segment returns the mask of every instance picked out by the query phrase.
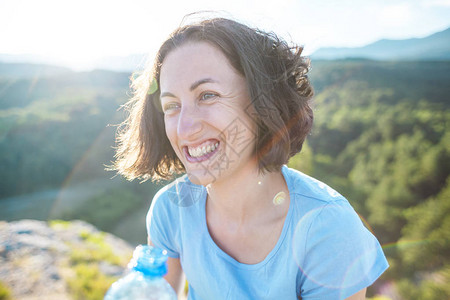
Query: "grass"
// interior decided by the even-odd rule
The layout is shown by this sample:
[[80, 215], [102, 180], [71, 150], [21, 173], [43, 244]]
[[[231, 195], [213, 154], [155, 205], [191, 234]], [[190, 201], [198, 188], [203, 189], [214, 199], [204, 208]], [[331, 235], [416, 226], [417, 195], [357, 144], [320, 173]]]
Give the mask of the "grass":
[[73, 269], [75, 273], [74, 276], [68, 279], [67, 282], [69, 289], [71, 292], [71, 296], [78, 300], [102, 300], [106, 292], [114, 281], [118, 279], [117, 277], [108, 276], [103, 274], [100, 270], [97, 264], [93, 263], [82, 263], [74, 266]]
[[[122, 257], [115, 254], [111, 245], [105, 241], [106, 233], [102, 232], [93, 232], [83, 229], [78, 232], [79, 241], [73, 241], [66, 243], [70, 248], [70, 252], [64, 266], [67, 270], [63, 276], [67, 284], [70, 295], [73, 299], [86, 300], [101, 300], [111, 285], [119, 277], [110, 276], [103, 273], [100, 267], [100, 263], [104, 262], [125, 268], [125, 267], [131, 256], [127, 257]], [[48, 222], [52, 228], [64, 229], [68, 229], [72, 226], [70, 221], [55, 220]]]
[[85, 247], [76, 247], [72, 246], [72, 250], [70, 256], [70, 260], [71, 264], [75, 265], [85, 263], [91, 263], [96, 262], [105, 261], [111, 264], [120, 266], [125, 264], [126, 262], [124, 259], [114, 254], [111, 246], [104, 241], [105, 233], [101, 232], [99, 233], [91, 233], [87, 231], [81, 231], [80, 234], [81, 239], [85, 241]]
[[58, 220], [50, 220], [49, 223], [50, 227], [54, 229], [66, 229], [70, 228], [71, 224], [71, 222], [70, 221]]
[[11, 291], [7, 285], [0, 281], [0, 300], [13, 300]]

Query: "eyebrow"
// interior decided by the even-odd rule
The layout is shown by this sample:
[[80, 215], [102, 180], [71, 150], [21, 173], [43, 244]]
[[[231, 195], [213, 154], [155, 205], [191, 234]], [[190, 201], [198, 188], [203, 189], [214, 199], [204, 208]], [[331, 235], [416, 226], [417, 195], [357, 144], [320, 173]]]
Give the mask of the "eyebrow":
[[[211, 78], [205, 78], [196, 81], [193, 83], [191, 85], [189, 89], [191, 91], [195, 90], [197, 87], [203, 84], [208, 83], [217, 83], [219, 82]], [[172, 93], [168, 92], [163, 92], [160, 96], [160, 98], [165, 97], [175, 97]]]
[[217, 81], [211, 78], [203, 78], [205, 79], [201, 79], [195, 82], [191, 85], [190, 90], [191, 91], [195, 90], [196, 88], [202, 84], [209, 83], [217, 83]]

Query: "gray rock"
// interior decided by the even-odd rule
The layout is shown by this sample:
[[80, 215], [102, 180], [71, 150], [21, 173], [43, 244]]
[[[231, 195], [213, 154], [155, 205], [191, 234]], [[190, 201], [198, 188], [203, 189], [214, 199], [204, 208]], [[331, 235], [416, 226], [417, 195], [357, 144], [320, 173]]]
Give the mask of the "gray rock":
[[[13, 222], [0, 222], [0, 281], [11, 289], [14, 298], [19, 299], [71, 299], [68, 290], [65, 278], [70, 271], [70, 259], [71, 247], [75, 246], [79, 249], [83, 249], [89, 246], [85, 240], [81, 237], [81, 233], [100, 234], [99, 230], [90, 224], [82, 221], [71, 221], [68, 226], [49, 226], [47, 222], [34, 220], [22, 220]], [[124, 241], [110, 234], [104, 233], [104, 241], [113, 248], [115, 254], [121, 257], [131, 257], [133, 248]], [[118, 266], [101, 260], [98, 265], [100, 271], [106, 275], [113, 276], [121, 276], [124, 272], [126, 266]]]

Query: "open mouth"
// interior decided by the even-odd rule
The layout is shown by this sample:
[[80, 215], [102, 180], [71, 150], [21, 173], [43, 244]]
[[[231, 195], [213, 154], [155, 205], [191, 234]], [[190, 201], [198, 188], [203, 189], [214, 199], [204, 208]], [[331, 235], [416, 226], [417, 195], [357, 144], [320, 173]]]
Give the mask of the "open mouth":
[[217, 152], [220, 145], [220, 141], [216, 140], [209, 140], [196, 147], [192, 147], [184, 146], [183, 149], [185, 156], [189, 162], [201, 162], [207, 160]]

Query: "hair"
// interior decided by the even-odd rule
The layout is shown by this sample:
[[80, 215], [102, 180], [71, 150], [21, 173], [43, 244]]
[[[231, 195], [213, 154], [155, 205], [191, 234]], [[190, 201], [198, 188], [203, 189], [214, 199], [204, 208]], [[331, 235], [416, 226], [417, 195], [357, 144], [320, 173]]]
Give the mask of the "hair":
[[164, 115], [160, 106], [160, 70], [166, 56], [173, 50], [188, 42], [207, 42], [221, 50], [235, 69], [246, 78], [251, 100], [251, 115], [257, 126], [255, 152], [261, 172], [279, 170], [292, 156], [301, 151], [302, 145], [312, 126], [314, 116], [309, 103], [314, 93], [307, 76], [310, 66], [309, 60], [301, 55], [303, 47], [295, 45], [291, 46], [272, 32], [265, 32], [225, 18], [213, 18], [193, 24], [182, 26], [175, 30], [159, 49], [153, 67], [147, 69], [138, 77], [132, 80], [133, 96], [125, 106], [129, 113], [127, 118], [118, 129], [116, 159], [113, 169], [130, 180], [137, 178], [154, 180], [169, 179], [185, 170], [183, 165], [175, 153], [165, 133]]

